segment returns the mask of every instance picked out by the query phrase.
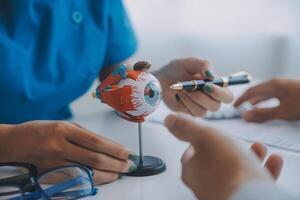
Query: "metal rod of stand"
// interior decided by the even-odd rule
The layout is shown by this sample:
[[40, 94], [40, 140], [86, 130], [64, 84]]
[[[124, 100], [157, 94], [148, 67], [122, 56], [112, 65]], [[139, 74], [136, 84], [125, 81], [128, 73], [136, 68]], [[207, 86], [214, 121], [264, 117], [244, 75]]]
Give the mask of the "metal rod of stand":
[[141, 166], [143, 163], [143, 150], [142, 135], [142, 124], [140, 123], [138, 123], [138, 127], [139, 141], [139, 160]]

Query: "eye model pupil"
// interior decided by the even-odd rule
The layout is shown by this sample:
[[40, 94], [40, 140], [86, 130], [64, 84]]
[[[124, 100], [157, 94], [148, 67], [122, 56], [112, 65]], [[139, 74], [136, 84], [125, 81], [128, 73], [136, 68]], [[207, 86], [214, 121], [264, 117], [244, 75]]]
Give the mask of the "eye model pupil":
[[155, 94], [155, 92], [151, 89], [150, 89], [148, 94], [150, 98], [153, 98]]
[[160, 89], [158, 84], [157, 86], [157, 84], [153, 82], [149, 82], [145, 87], [144, 92], [144, 98], [147, 104], [152, 105], [150, 106], [154, 106], [157, 105], [160, 101], [161, 98], [160, 93]]

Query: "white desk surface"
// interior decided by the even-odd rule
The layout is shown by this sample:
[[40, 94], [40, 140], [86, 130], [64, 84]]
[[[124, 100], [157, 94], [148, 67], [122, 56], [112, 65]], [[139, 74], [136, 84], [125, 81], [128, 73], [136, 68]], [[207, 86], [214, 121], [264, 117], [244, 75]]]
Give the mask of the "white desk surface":
[[[188, 145], [179, 141], [172, 136], [162, 124], [146, 122], [143, 125], [143, 131], [144, 151], [145, 155], [152, 155], [162, 158], [166, 163], [167, 167], [167, 171], [159, 175], [147, 177], [123, 177], [115, 182], [105, 185], [99, 186], [99, 191], [97, 195], [84, 199], [91, 200], [101, 199], [106, 200], [183, 200], [191, 200], [195, 199], [193, 193], [181, 182], [181, 166], [180, 161], [182, 154]], [[97, 133], [112, 139], [122, 144], [132, 150], [138, 153], [138, 141], [137, 124], [126, 121], [116, 116], [112, 110], [98, 101], [91, 98], [89, 92], [71, 105], [75, 116], [72, 120], [89, 129]], [[290, 192], [300, 196], [300, 154], [290, 152], [270, 147], [269, 151], [281, 154], [284, 158], [284, 167], [277, 183], [279, 186]], [[242, 143], [246, 147], [250, 146], [246, 143]], [[96, 87], [94, 85], [91, 89]]]
[[[100, 187], [97, 196], [86, 198], [89, 199], [102, 199], [117, 200], [121, 199], [136, 200], [160, 200], [172, 199], [185, 200], [195, 199], [192, 193], [183, 184], [180, 179], [180, 157], [187, 145], [175, 139], [163, 126], [150, 123], [143, 123], [144, 154], [156, 156], [162, 158], [166, 163], [167, 167], [167, 171], [159, 175], [144, 177], [129, 177], [125, 176], [115, 182]], [[103, 109], [103, 112], [96, 113], [90, 116], [86, 116], [82, 118], [76, 117], [74, 120], [81, 125], [116, 141], [124, 145], [135, 152], [138, 152], [138, 139], [137, 124], [129, 122], [119, 118], [115, 113], [108, 109]]]
[[[159, 124], [148, 122], [144, 122], [143, 127], [144, 151], [145, 155], [153, 155], [162, 158], [166, 163], [167, 167], [167, 171], [159, 175], [148, 177], [124, 177], [116, 182], [98, 187], [100, 192], [96, 196], [85, 198], [88, 199], [102, 199], [117, 200], [122, 199], [127, 200], [165, 200], [169, 199], [176, 200], [191, 200], [195, 198], [189, 189], [181, 182], [180, 175], [181, 166], [180, 165], [180, 159], [183, 152], [187, 145], [177, 140], [168, 132], [166, 128]], [[85, 127], [114, 140], [121, 143], [132, 150], [138, 153], [138, 148], [137, 125], [126, 121], [118, 117], [108, 107], [97, 102], [98, 103], [92, 103], [88, 106], [84, 108], [84, 112], [75, 112], [75, 117], [73, 120]], [[283, 155], [285, 164], [281, 175], [278, 181], [278, 185], [291, 192], [300, 196], [300, 155], [273, 148], [269, 148], [270, 152], [276, 152]], [[243, 144], [248, 147], [250, 145], [245, 143]]]

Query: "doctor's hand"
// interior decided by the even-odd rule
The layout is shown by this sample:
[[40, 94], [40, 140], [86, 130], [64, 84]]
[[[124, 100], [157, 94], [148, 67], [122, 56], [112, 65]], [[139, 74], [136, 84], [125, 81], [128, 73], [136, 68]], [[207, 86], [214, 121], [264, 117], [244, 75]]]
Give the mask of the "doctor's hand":
[[263, 101], [273, 98], [277, 98], [280, 102], [279, 106], [272, 108], [255, 108], [247, 112], [245, 112], [244, 116], [245, 120], [255, 122], [262, 122], [275, 119], [280, 119], [292, 121], [293, 120], [300, 120], [300, 109], [299, 105], [300, 99], [300, 80], [296, 80], [280, 78], [276, 78], [253, 87], [247, 90], [242, 96], [238, 98], [234, 105], [237, 107], [244, 102], [249, 101], [253, 106]]
[[94, 170], [94, 179], [96, 184], [101, 184], [111, 182], [119, 178], [119, 173], [129, 172], [135, 169], [136, 167], [132, 162], [128, 160], [129, 151], [121, 145], [71, 123], [60, 121], [33, 121], [17, 125], [8, 126], [0, 130], [0, 162], [24, 162], [31, 163], [37, 166], [39, 172], [59, 166], [66, 165], [72, 163], [77, 163], [92, 167]]
[[[212, 84], [208, 84], [204, 87], [203, 91], [194, 91], [190, 92], [182, 91], [177, 92], [177, 91], [170, 89], [170, 86], [175, 83], [180, 81], [199, 80], [213, 80], [214, 77], [211, 71], [212, 67], [210, 63], [205, 60], [201, 60], [197, 58], [187, 58], [175, 60], [171, 62], [160, 70], [154, 73], [159, 80], [162, 86], [163, 99], [167, 105], [173, 110], [190, 114], [194, 116], [202, 116], [208, 111], [217, 111], [219, 108], [222, 102], [226, 103], [230, 103], [233, 99], [233, 95], [228, 89], [217, 86]], [[176, 94], [178, 94], [176, 99]]]
[[191, 144], [189, 148], [185, 152], [182, 158], [182, 179], [185, 184], [192, 189], [192, 190], [199, 199], [213, 200], [227, 200], [236, 192], [238, 188], [252, 181], [274, 181], [279, 176], [283, 162], [281, 157], [277, 155], [272, 155], [266, 160], [265, 167], [261, 169], [259, 159], [263, 160], [266, 154], [266, 148], [262, 145], [258, 143], [252, 145], [252, 152], [237, 147], [237, 144], [230, 138], [223, 135], [211, 128], [200, 125], [191, 119], [178, 115], [170, 115], [165, 119], [165, 124], [171, 133], [172, 133], [178, 138]]

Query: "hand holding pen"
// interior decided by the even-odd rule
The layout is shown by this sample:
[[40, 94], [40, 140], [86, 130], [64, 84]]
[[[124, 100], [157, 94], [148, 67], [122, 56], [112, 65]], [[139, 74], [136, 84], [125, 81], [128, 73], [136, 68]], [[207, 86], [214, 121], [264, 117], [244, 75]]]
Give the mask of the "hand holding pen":
[[[183, 94], [188, 95], [194, 92], [199, 91], [204, 91], [208, 96], [203, 95], [197, 100], [200, 101], [202, 100], [200, 98], [205, 101], [205, 99], [206, 99], [208, 103], [210, 101], [206, 98], [210, 98], [218, 101], [218, 100], [224, 103], [231, 103], [232, 99], [226, 98], [226, 94], [223, 92], [227, 92], [221, 89], [225, 88], [231, 85], [236, 85], [249, 83], [251, 81], [252, 77], [246, 72], [238, 72], [227, 77], [223, 77], [212, 80], [194, 80], [182, 82], [179, 82], [170, 86], [170, 89], [174, 90], [178, 92], [175, 96], [178, 102], [179, 101], [183, 101], [186, 99], [184, 98], [182, 99]], [[213, 103], [215, 104], [210, 103], [208, 107], [210, 111], [215, 111], [219, 109], [220, 103]], [[213, 94], [213, 90], [215, 91]]]
[[[171, 62], [169, 64], [157, 71], [156, 76], [159, 80], [162, 87], [162, 91], [163, 99], [166, 105], [171, 109], [177, 112], [182, 112], [196, 116], [203, 116], [208, 111], [215, 111], [219, 109], [221, 103], [230, 103], [233, 99], [233, 95], [228, 88], [223, 88], [216, 85], [210, 83], [206, 83], [203, 90], [196, 90], [188, 92], [184, 90], [178, 91], [170, 88], [171, 85], [179, 81], [194, 80], [207, 80], [212, 81], [217, 78], [215, 78], [212, 72], [213, 67], [211, 63], [207, 61], [196, 58], [186, 58], [182, 59], [178, 59]], [[176, 100], [175, 95], [180, 98], [180, 101]]]
[[[178, 102], [184, 103], [188, 99], [184, 96], [188, 96], [192, 93], [199, 91], [198, 92], [199, 99], [195, 99], [195, 103], [200, 101], [201, 102], [206, 102], [207, 107], [204, 107], [208, 110], [213, 111], [217, 111], [220, 106], [220, 102], [227, 103], [231, 103], [232, 99], [232, 95], [229, 95], [228, 91], [221, 89], [227, 87], [231, 85], [236, 85], [249, 83], [252, 78], [247, 72], [239, 72], [231, 75], [226, 77], [217, 78], [213, 80], [194, 80], [182, 82], [179, 82], [170, 86], [170, 90], [171, 89], [178, 92], [174, 95]], [[199, 93], [200, 90], [204, 92], [208, 95], [204, 95], [203, 93]]]

